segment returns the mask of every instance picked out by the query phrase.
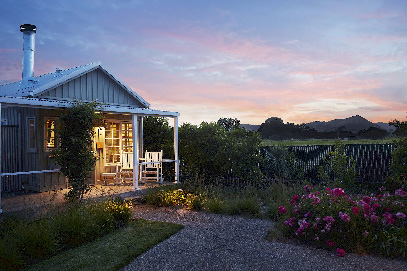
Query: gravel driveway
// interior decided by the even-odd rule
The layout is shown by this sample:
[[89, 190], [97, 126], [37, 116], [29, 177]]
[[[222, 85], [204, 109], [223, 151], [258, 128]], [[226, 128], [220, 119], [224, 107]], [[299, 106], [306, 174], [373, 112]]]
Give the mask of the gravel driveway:
[[334, 252], [302, 246], [265, 241], [264, 238], [274, 222], [268, 220], [250, 219], [241, 217], [212, 214], [188, 211], [183, 209], [161, 208], [155, 208], [150, 206], [140, 205], [135, 207], [134, 215], [138, 218], [176, 223], [184, 225], [184, 229], [140, 256], [122, 270], [172, 270], [176, 271], [193, 270], [314, 270], [407, 270], [407, 261], [394, 260], [378, 257], [349, 254], [342, 258], [336, 256]]

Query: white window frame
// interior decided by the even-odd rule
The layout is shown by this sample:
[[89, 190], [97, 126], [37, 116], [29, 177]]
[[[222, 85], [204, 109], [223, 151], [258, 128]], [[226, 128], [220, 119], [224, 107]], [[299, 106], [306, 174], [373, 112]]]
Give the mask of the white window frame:
[[[36, 120], [35, 116], [30, 116], [26, 118], [27, 126], [27, 152], [31, 152], [32, 153], [37, 151], [37, 147], [36, 132]], [[33, 128], [33, 133], [34, 137], [32, 138], [31, 137], [31, 128]], [[34, 139], [33, 140], [34, 145], [32, 148], [31, 143], [31, 139]], [[30, 125], [30, 121], [33, 121], [33, 126]]]

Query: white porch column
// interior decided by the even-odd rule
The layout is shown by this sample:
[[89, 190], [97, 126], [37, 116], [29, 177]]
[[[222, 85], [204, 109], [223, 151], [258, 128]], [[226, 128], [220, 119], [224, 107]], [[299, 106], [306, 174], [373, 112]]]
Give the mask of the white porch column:
[[1, 134], [2, 127], [1, 116], [1, 102], [0, 105], [0, 214], [2, 213], [1, 200], [2, 183], [2, 179], [1, 174], [2, 174], [1, 170], [1, 166], [2, 162], [1, 164], [2, 159], [1, 154], [2, 145]]
[[143, 121], [144, 117], [143, 116], [139, 116], [139, 157], [143, 157], [144, 153], [143, 142]]
[[174, 120], [174, 143], [175, 167], [175, 183], [178, 183], [179, 181], [179, 162], [178, 145], [178, 117], [175, 117]]
[[138, 148], [139, 142], [138, 121], [138, 116], [134, 114], [132, 119], [132, 123], [133, 133], [132, 131], [133, 139], [133, 189], [136, 190], [141, 190], [138, 186], [139, 176], [139, 152]]

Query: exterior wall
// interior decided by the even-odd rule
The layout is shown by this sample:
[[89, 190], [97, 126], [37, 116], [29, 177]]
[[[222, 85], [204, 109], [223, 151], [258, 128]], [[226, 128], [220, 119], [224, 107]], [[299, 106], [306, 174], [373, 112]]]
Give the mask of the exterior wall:
[[[9, 107], [5, 106], [1, 116], [3, 123], [2, 132], [2, 173], [8, 173], [34, 171], [58, 168], [55, 164], [49, 157], [50, 153], [45, 152], [44, 129], [44, 116], [56, 116], [58, 111], [44, 110], [22, 107]], [[65, 188], [67, 187], [65, 177], [58, 173], [43, 173], [39, 174], [32, 174], [13, 176], [2, 176], [2, 191], [7, 192], [11, 192], [20, 190], [35, 191], [39, 192]], [[34, 118], [35, 122], [35, 132], [36, 144], [35, 148], [30, 150], [28, 147], [28, 125], [27, 118]]]
[[92, 101], [97, 99], [99, 103], [104, 103], [118, 105], [129, 105], [137, 107], [144, 107], [141, 103], [124, 89], [115, 81], [99, 69], [93, 71], [83, 75], [69, 82], [48, 91], [39, 96], [43, 98], [58, 98], [68, 100], [73, 100]]

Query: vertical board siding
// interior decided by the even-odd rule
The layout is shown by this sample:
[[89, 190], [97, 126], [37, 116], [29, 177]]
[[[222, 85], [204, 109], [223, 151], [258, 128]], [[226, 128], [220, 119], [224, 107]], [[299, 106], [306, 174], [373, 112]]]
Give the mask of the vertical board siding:
[[124, 89], [115, 81], [102, 71], [98, 69], [92, 71], [48, 91], [39, 96], [43, 98], [57, 98], [74, 100], [72, 99], [92, 101], [97, 99], [99, 102], [118, 105], [130, 105], [138, 107], [144, 107], [140, 102]]
[[[1, 163], [2, 171], [0, 172], [7, 173], [19, 172], [18, 140], [19, 125], [5, 125], [0, 129], [2, 129], [1, 138], [2, 142], [1, 157], [2, 158]], [[21, 178], [18, 176], [3, 176], [2, 181], [1, 192], [7, 192], [20, 191], [22, 187]]]

